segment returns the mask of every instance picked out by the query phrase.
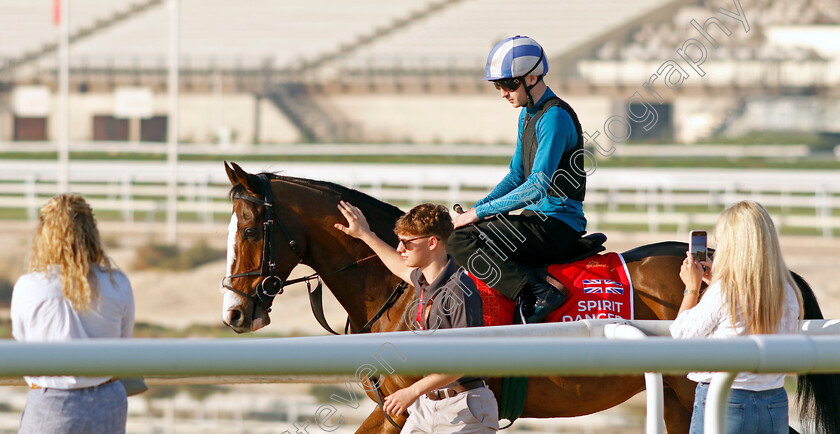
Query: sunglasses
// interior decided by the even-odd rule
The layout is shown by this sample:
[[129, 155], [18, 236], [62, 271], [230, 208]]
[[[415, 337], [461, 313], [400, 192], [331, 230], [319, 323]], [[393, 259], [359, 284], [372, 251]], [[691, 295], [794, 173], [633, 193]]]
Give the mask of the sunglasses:
[[401, 243], [407, 250], [409, 247], [409, 243], [410, 243], [416, 240], [433, 237], [431, 236], [433, 235], [428, 235], [424, 236], [421, 236], [409, 239], [405, 239], [399, 238], [398, 248]]
[[510, 92], [516, 91], [522, 83], [521, 77], [517, 77], [515, 78], [511, 78], [496, 80], [492, 81], [494, 85], [497, 90], [504, 90]]

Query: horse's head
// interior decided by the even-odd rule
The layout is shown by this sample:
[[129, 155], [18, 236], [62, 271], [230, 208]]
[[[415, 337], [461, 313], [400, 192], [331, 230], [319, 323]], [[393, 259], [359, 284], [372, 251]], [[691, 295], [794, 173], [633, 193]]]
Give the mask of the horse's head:
[[221, 286], [224, 293], [223, 322], [237, 332], [241, 333], [258, 330], [270, 323], [269, 314], [274, 297], [282, 293], [285, 280], [296, 265], [301, 262], [305, 239], [290, 213], [279, 213], [275, 203], [269, 176], [265, 174], [255, 175], [246, 172], [233, 162], [224, 166], [229, 179], [233, 185], [230, 196], [233, 202], [233, 210], [228, 232], [227, 273]]

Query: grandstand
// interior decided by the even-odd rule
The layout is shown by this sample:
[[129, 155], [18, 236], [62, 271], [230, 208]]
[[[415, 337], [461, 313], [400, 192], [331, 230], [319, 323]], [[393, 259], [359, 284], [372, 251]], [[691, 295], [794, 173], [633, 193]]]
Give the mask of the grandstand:
[[[690, 141], [714, 135], [738, 135], [755, 131], [840, 132], [840, 106], [831, 102], [830, 94], [835, 94], [840, 83], [840, 65], [838, 53], [821, 49], [823, 45], [835, 45], [840, 38], [840, 3], [829, 0], [744, 0], [739, 2], [748, 20], [748, 27], [725, 17], [718, 8], [735, 9], [733, 2], [704, 0], [678, 10], [670, 19], [645, 23], [623, 38], [614, 38], [593, 49], [590, 58], [579, 62], [579, 70], [584, 81], [595, 84], [637, 86], [648, 81], [664, 61], [675, 57], [675, 51], [693, 37], [706, 45], [708, 58], [701, 67], [709, 74], [701, 79], [689, 78], [678, 92], [663, 92], [660, 96], [676, 109], [675, 116], [683, 124], [677, 126], [680, 141]], [[711, 18], [721, 20], [706, 29], [719, 46], [704, 38], [692, 21], [701, 27]], [[789, 43], [803, 35], [809, 44]]]
[[[480, 82], [485, 55], [500, 38], [523, 33], [540, 40], [550, 57], [549, 85], [577, 109], [585, 130], [598, 131], [609, 116], [626, 113], [627, 100], [639, 90], [659, 116], [654, 128], [634, 128], [630, 140], [653, 142], [689, 142], [717, 135], [738, 135], [755, 129], [840, 133], [840, 106], [835, 102], [840, 84], [840, 54], [796, 38], [809, 32], [827, 32], [828, 38], [840, 38], [840, 3], [833, 0], [740, 0], [750, 28], [720, 13], [719, 8], [736, 9], [732, 0], [596, 0], [580, 3], [537, 0], [515, 6], [500, 0], [359, 0], [354, 2], [254, 0], [180, 0], [181, 105], [180, 138], [184, 142], [222, 143], [370, 142], [510, 143], [515, 127], [515, 116], [486, 83]], [[71, 140], [160, 141], [166, 137], [167, 0], [73, 0], [70, 19], [72, 112]], [[0, 141], [54, 139], [56, 108], [35, 116], [20, 110], [18, 99], [34, 94], [56, 93], [56, 28], [50, 1], [6, 0], [0, 7]], [[715, 27], [708, 31], [721, 44], [707, 47], [703, 77], [691, 76], [677, 89], [663, 88], [655, 97], [643, 86], [666, 60], [680, 60], [676, 52], [690, 37], [708, 43], [689, 22], [703, 23], [715, 16], [732, 32], [728, 36]], [[116, 118], [115, 91], [127, 87], [142, 87], [153, 94], [153, 116], [145, 119]], [[792, 109], [800, 116], [785, 116]]]
[[[748, 16], [751, 29], [755, 26], [757, 34], [738, 31], [726, 38], [730, 43], [725, 46], [710, 52], [710, 58], [718, 60], [786, 60], [797, 61], [818, 59], [818, 54], [814, 50], [802, 47], [785, 48], [772, 45], [762, 33], [766, 29], [778, 26], [794, 26], [827, 25], [840, 23], [840, 4], [829, 0], [781, 1], [745, 0], [740, 3]], [[645, 23], [632, 33], [624, 45], [615, 40], [604, 44], [594, 51], [598, 60], [660, 60], [670, 57], [674, 48], [679, 46], [685, 41], [687, 24], [693, 19], [700, 21], [714, 15], [718, 6], [733, 9], [732, 3], [707, 0], [700, 5], [692, 5], [681, 9], [674, 15], [672, 20], [658, 23]]]

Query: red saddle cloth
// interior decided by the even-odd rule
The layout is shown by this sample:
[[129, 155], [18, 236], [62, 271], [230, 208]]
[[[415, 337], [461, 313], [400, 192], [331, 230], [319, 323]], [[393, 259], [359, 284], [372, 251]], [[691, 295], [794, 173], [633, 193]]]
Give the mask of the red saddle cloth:
[[[546, 271], [570, 290], [566, 303], [547, 317], [546, 322], [568, 322], [586, 319], [603, 319], [614, 318], [633, 319], [633, 288], [629, 273], [621, 255], [614, 252], [600, 254], [572, 263], [549, 265]], [[482, 299], [484, 322], [486, 326], [499, 325], [509, 325], [513, 323], [515, 306], [514, 302], [472, 275], [469, 275], [476, 283]]]

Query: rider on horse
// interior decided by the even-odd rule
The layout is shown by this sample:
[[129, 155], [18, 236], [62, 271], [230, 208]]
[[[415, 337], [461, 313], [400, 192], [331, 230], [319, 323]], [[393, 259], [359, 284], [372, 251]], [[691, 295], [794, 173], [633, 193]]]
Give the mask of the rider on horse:
[[[566, 293], [551, 284], [539, 273], [539, 269], [568, 255], [585, 231], [586, 223], [582, 207], [585, 191], [585, 173], [582, 166], [583, 143], [581, 126], [573, 109], [550, 90], [542, 79], [548, 70], [547, 55], [540, 45], [530, 37], [516, 36], [501, 41], [493, 49], [487, 58], [485, 80], [491, 81], [502, 96], [515, 108], [522, 108], [519, 118], [516, 150], [511, 160], [507, 176], [484, 198], [478, 201], [473, 208], [455, 218], [454, 225], [456, 229], [449, 239], [449, 249], [456, 262], [509, 298], [522, 297], [524, 320], [529, 323], [540, 322], [566, 301]], [[505, 214], [523, 208], [520, 215]], [[496, 277], [487, 281], [487, 276]]]

